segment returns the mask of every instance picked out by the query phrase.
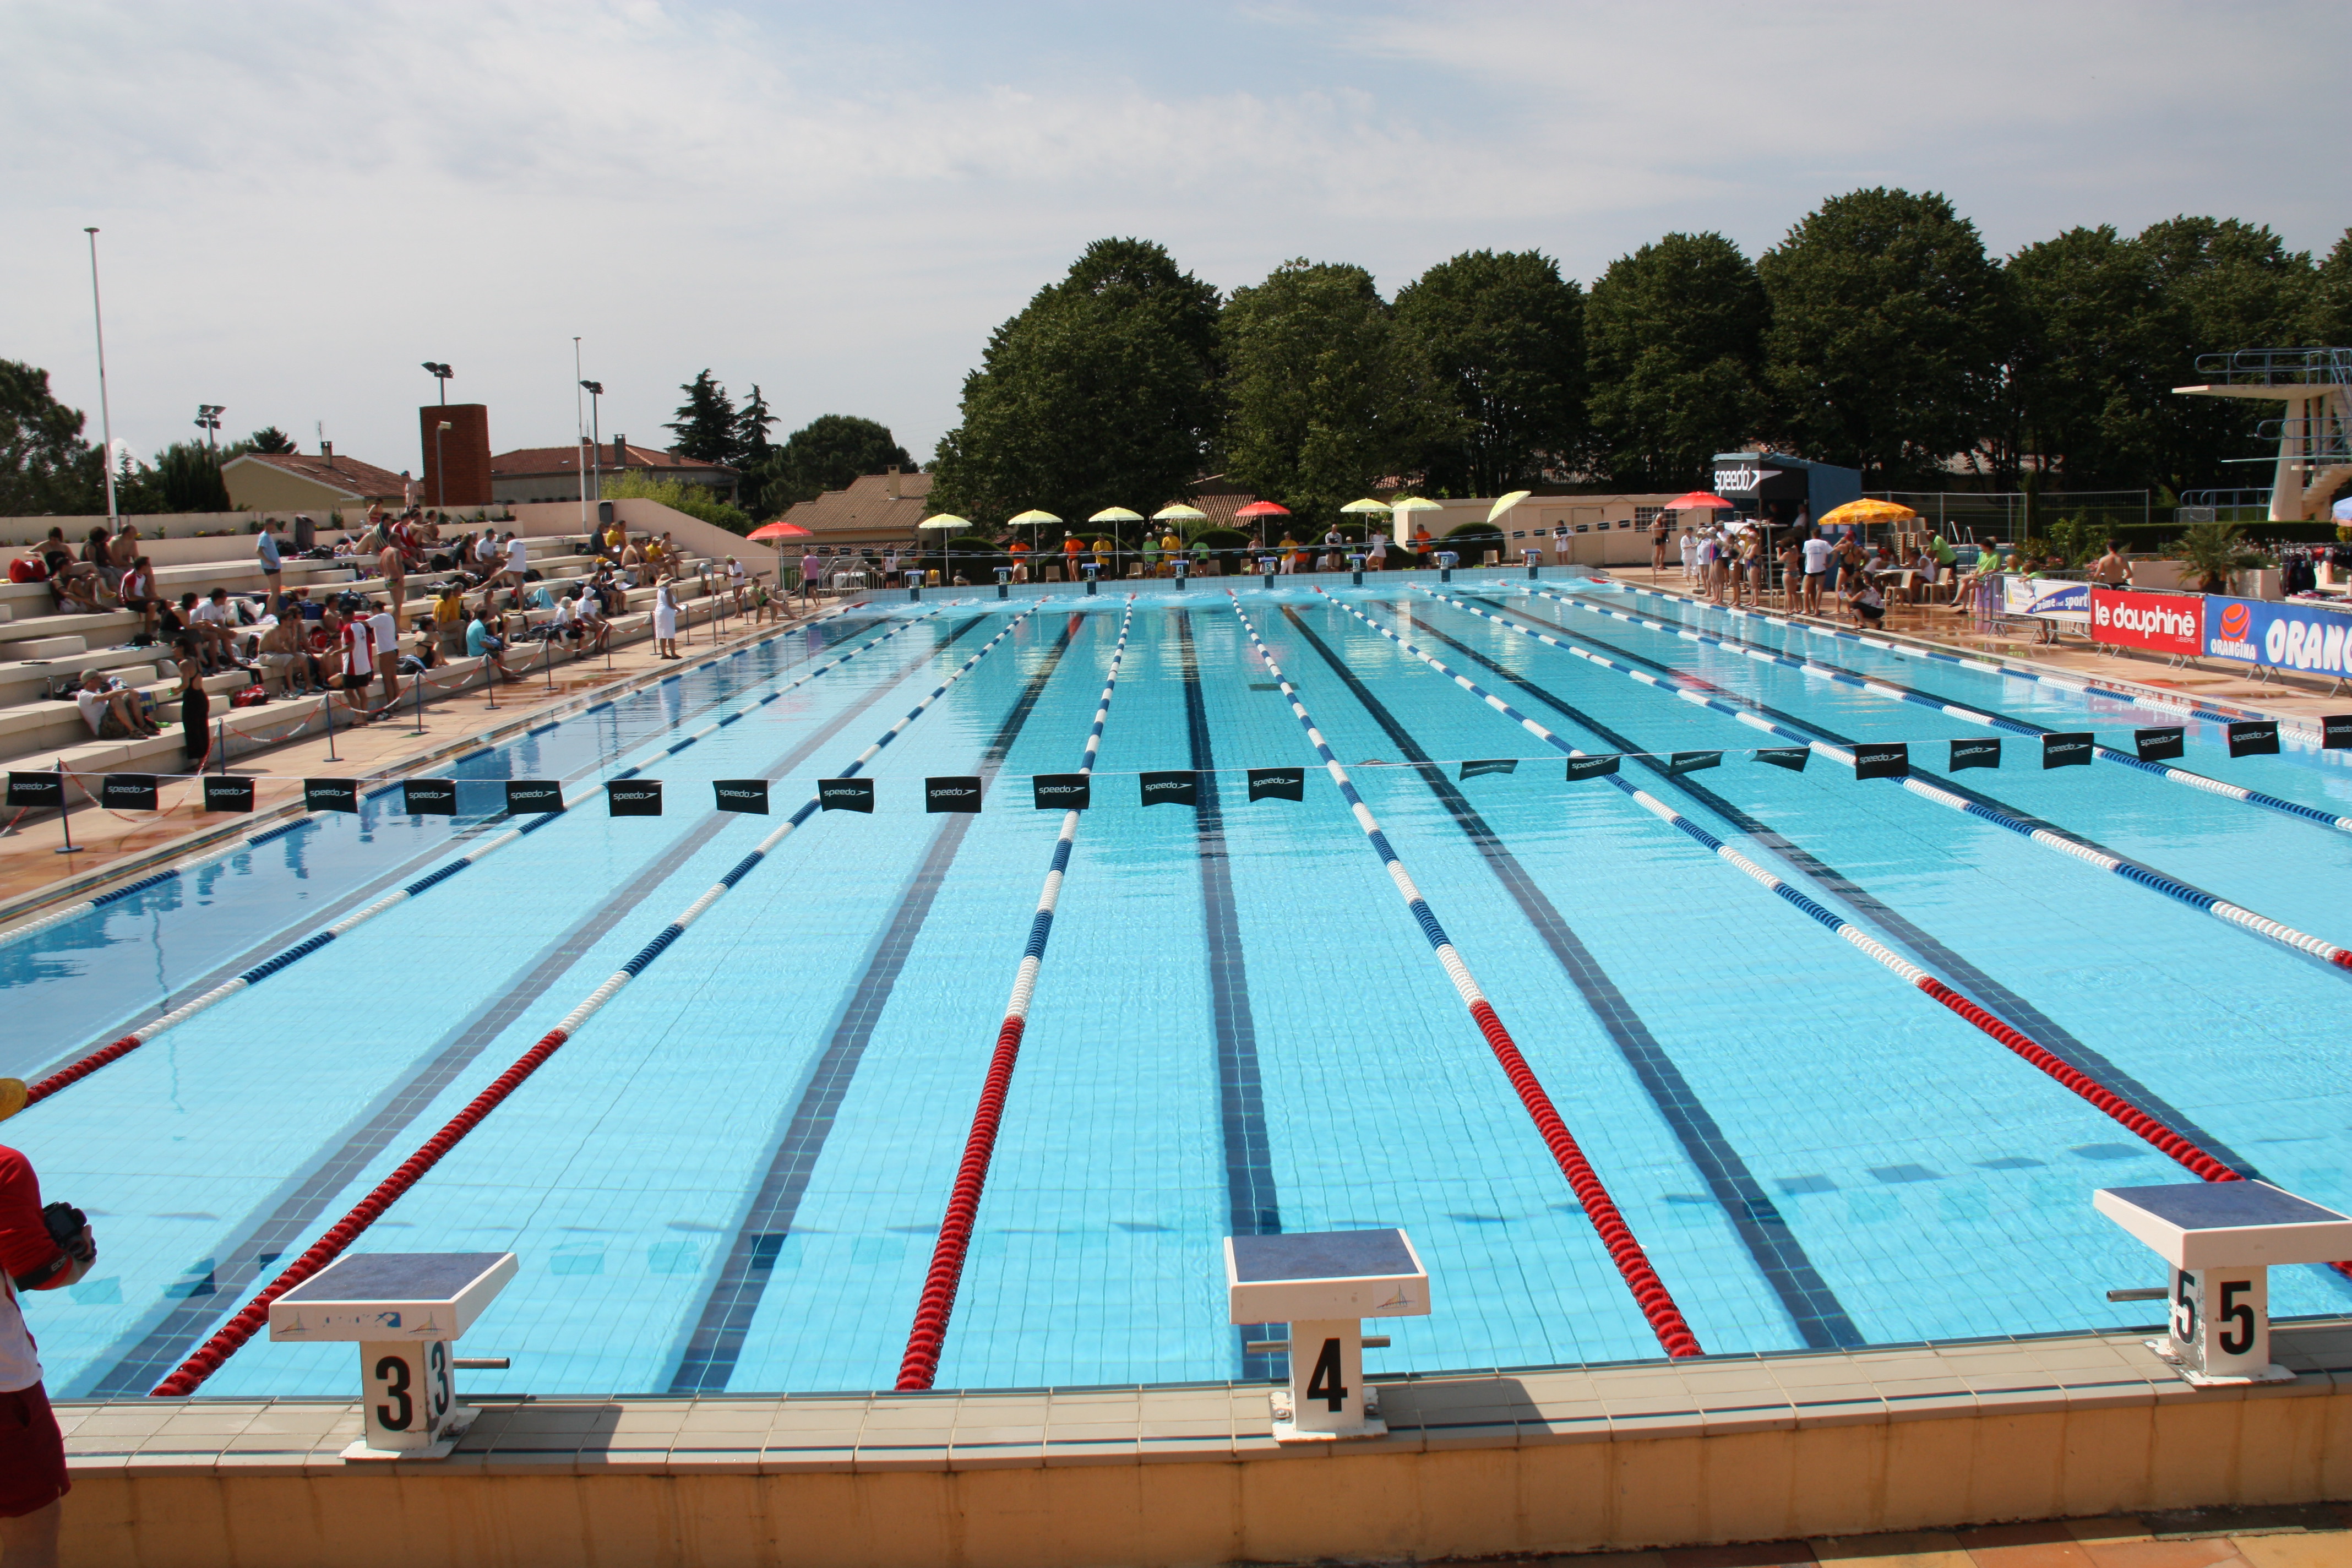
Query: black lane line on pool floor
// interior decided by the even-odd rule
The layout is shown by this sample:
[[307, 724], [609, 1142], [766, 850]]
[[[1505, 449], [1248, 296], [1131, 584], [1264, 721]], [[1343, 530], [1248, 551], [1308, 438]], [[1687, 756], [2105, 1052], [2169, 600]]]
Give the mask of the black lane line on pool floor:
[[1781, 1214], [1639, 1014], [1476, 808], [1339, 656], [1308, 627], [1296, 608], [1285, 605], [1284, 615], [1399, 748], [1511, 896], [1602, 1026], [1702, 1177], [1809, 1349], [1862, 1345], [1865, 1339], [1813, 1265]]
[[[936, 898], [976, 814], [954, 813], [944, 822], [873, 951], [801, 1093], [751, 1202], [739, 1224], [726, 1258], [676, 1357], [677, 1369], [667, 1386], [671, 1395], [725, 1392], [740, 1361], [749, 1331], [843, 1101]], [[1027, 682], [983, 753], [979, 771], [985, 793], [1087, 616], [1073, 613], [1064, 632]]]
[[[1176, 614], [1192, 763], [1197, 783], [1196, 842], [1203, 906], [1213, 1022], [1216, 1042], [1221, 1120], [1228, 1190], [1229, 1227], [1234, 1236], [1276, 1235], [1282, 1228], [1277, 1187], [1275, 1180], [1244, 948], [1234, 903], [1214, 758], [1189, 609]], [[1247, 1354], [1245, 1346], [1283, 1333], [1275, 1324], [1254, 1324], [1238, 1328], [1242, 1379], [1287, 1379], [1287, 1354]]]
[[[37, 1068], [15, 1073], [30, 1083], [40, 1080], [215, 988], [287, 949], [291, 932], [301, 925], [323, 929], [415, 875], [417, 868], [438, 860], [484, 835], [509, 825], [514, 818], [504, 807], [467, 822], [438, 842], [410, 853], [395, 865], [277, 929], [267, 939], [247, 948], [241, 956], [217, 963], [202, 976], [167, 991], [159, 1002], [125, 1016], [101, 1035]], [[747, 687], [713, 698], [695, 709], [697, 716], [768, 681], [781, 679], [784, 671], [764, 674]], [[598, 758], [564, 776], [567, 783], [598, 771], [613, 760], [598, 741]], [[446, 760], [449, 769], [496, 752], [497, 746]], [[846, 633], [824, 644], [825, 652], [856, 634]], [[499, 744], [513, 744], [539, 733], [531, 731]], [[591, 709], [557, 722], [572, 722], [586, 717]], [[377, 785], [371, 795], [398, 787], [396, 779], [391, 785]], [[289, 828], [314, 825], [314, 818], [289, 824]], [[878, 623], [878, 618], [856, 624], [860, 629]], [[459, 783], [490, 783], [496, 779], [466, 779]], [[617, 748], [625, 752], [635, 742]]]
[[[1906, 947], [1928, 967], [1940, 970], [2011, 1025], [2145, 1113], [2199, 1143], [2248, 1179], [2262, 1179], [2256, 1167], [2160, 1095], [2047, 1016], [2042, 1011], [1832, 867], [1713, 791], [1644, 757], [1643, 764], [1741, 832], [1758, 840]], [[1414, 625], [1628, 754], [1639, 750], [1632, 742], [1528, 679], [1452, 637], [1419, 615], [1407, 611]], [[1543, 619], [1512, 611], [1491, 599], [1476, 598], [1477, 603], [1591, 644], [1615, 656], [1664, 673], [1680, 674], [1672, 668]], [[1766, 715], [1851, 746], [1853, 742], [1773, 708], [1742, 698]]]
[[[271, 1264], [297, 1247], [338, 1195], [501, 1034], [605, 935], [735, 818], [716, 815], [698, 824], [593, 913], [543, 948], [522, 975], [444, 1038], [421, 1067], [382, 1097], [336, 1148], [310, 1168], [262, 1216], [227, 1233], [244, 1236], [221, 1258], [196, 1263], [171, 1290], [175, 1299], [148, 1327], [129, 1330], [107, 1353], [113, 1363], [86, 1391], [89, 1396], [142, 1396], [183, 1361], [224, 1312], [217, 1298], [240, 1299]], [[786, 776], [922, 665], [989, 618], [971, 616], [816, 731], [765, 772], [772, 780]]]

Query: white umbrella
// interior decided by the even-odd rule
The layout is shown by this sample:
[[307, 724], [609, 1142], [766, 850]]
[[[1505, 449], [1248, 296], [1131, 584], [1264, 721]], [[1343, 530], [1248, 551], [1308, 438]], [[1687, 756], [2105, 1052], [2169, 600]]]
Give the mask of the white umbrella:
[[1412, 524], [1409, 513], [1424, 510], [1444, 510], [1441, 503], [1422, 498], [1409, 496], [1397, 498], [1389, 504], [1395, 520], [1394, 540], [1399, 549], [1409, 552], [1412, 551], [1412, 542], [1409, 535]]
[[[953, 514], [940, 513], [924, 520], [917, 525], [919, 531], [941, 531], [968, 530], [972, 526], [968, 520]], [[952, 583], [951, 563], [948, 558], [949, 541], [942, 540], [943, 563], [941, 574], [942, 585]]]

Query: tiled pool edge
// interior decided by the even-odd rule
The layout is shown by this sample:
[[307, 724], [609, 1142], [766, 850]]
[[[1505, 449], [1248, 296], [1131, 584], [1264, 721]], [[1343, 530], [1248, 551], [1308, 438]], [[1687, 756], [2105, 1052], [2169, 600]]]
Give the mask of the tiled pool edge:
[[1387, 1439], [1302, 1449], [1272, 1442], [1263, 1385], [489, 1403], [457, 1454], [439, 1463], [346, 1465], [339, 1452], [359, 1431], [355, 1402], [208, 1400], [61, 1403], [75, 1488], [68, 1505], [68, 1556], [77, 1563], [274, 1565], [372, 1560], [530, 1565], [593, 1562], [884, 1565], [916, 1562], [1027, 1568], [1456, 1557], [1801, 1538], [2204, 1505], [2310, 1502], [2352, 1496], [2352, 1318], [2276, 1327], [2273, 1353], [2296, 1380], [2255, 1389], [2192, 1390], [2140, 1344], [2146, 1331], [1381, 1381]]

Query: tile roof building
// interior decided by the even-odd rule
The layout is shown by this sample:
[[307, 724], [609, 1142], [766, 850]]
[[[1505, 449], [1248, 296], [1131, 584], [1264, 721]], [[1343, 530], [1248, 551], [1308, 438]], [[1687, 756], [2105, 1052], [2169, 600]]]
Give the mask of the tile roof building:
[[[492, 497], [498, 502], [533, 502], [574, 500], [581, 496], [581, 468], [585, 443], [516, 449], [491, 457]], [[741, 475], [730, 466], [687, 458], [674, 452], [631, 445], [620, 435], [601, 445], [588, 460], [593, 493], [595, 475], [633, 469], [661, 480], [675, 480], [735, 493]]]
[[306, 511], [364, 506], [375, 500], [395, 508], [403, 503], [409, 482], [407, 477], [333, 452], [331, 443], [324, 443], [320, 454], [245, 452], [222, 463], [221, 471], [233, 508], [239, 510]]
[[929, 500], [934, 477], [930, 473], [893, 471], [857, 478], [847, 487], [794, 505], [784, 515], [784, 521], [811, 531], [809, 544], [915, 543], [919, 538], [918, 523], [929, 512]]

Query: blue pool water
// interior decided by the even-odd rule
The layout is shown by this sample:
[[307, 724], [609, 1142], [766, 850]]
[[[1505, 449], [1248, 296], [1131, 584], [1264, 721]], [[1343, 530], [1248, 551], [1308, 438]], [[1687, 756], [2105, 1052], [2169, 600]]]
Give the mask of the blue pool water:
[[[866, 607], [466, 761], [485, 812], [502, 778], [562, 776], [583, 805], [25, 1112], [6, 1133], [100, 1229], [100, 1267], [31, 1309], [55, 1392], [143, 1392], [860, 752], [1025, 609], [1032, 612], [870, 763], [877, 809], [816, 815], [721, 898], [362, 1237], [362, 1250], [515, 1250], [522, 1269], [463, 1347], [514, 1362], [468, 1386], [556, 1393], [874, 1388], [892, 1383], [1062, 816], [1031, 808], [1029, 776], [1076, 769], [1126, 605], [1108, 595]], [[1658, 1342], [1220, 590], [1140, 597], [938, 1374], [942, 1387], [1220, 1379], [1249, 1373], [1223, 1306], [1220, 1239], [1237, 1231], [1403, 1225], [1433, 1271], [1433, 1315], [1400, 1321], [1376, 1372], [1651, 1357]], [[2090, 1208], [2094, 1188], [2191, 1179], [2173, 1162], [1612, 787], [1563, 782], [1558, 752], [1304, 586], [1240, 599], [1708, 1350], [1743, 1352], [2074, 1330], [2147, 1321], [2105, 1290], [2161, 1282], [2153, 1258]], [[1816, 758], [1802, 774], [1753, 763], [1753, 728], [1509, 631], [1391, 578], [1336, 595], [1589, 752], [1724, 750], [1722, 767], [1665, 782], [1628, 762], [1625, 776], [2223, 1156], [2324, 1204], [2351, 1204], [2342, 1041], [2352, 976], [2016, 835]], [[37, 1077], [503, 830], [502, 820], [410, 818], [393, 795], [0, 950], [10, 1020], [0, 1070]], [[2352, 938], [2352, 836], [2106, 764], [2042, 773], [2014, 739], [2007, 766], [1963, 781], [2005, 804], [2331, 942]], [[1852, 740], [1907, 740], [1924, 773], [1966, 723], [1808, 673], [1466, 579], [1446, 591], [1507, 619]], [[2108, 741], [2166, 714], [1581, 582], [1555, 587]], [[2352, 773], [2311, 750], [2230, 761], [2216, 725], [2192, 721], [2185, 765], [2315, 806], [2352, 813]], [[351, 1351], [258, 1341], [228, 1360], [206, 1394], [347, 1392]], [[2309, 1268], [2273, 1276], [2278, 1314], [2352, 1309], [2352, 1284]], [[609, 818], [593, 785], [628, 766], [664, 781], [669, 816]], [[1213, 768], [1200, 810], [1138, 805], [1138, 773]], [[765, 774], [778, 816], [711, 816], [709, 781]], [[925, 777], [988, 776], [979, 816], [926, 814]], [[1305, 800], [1246, 800], [1245, 769], [1305, 765]], [[904, 624], [900, 635], [768, 703], [814, 662]], [[1507, 759], [1517, 768], [1460, 778], [1461, 761]]]

